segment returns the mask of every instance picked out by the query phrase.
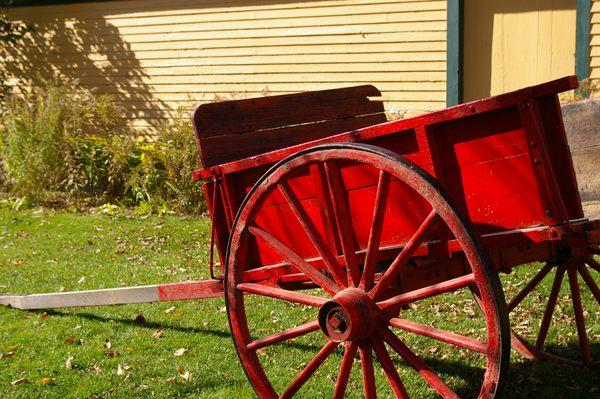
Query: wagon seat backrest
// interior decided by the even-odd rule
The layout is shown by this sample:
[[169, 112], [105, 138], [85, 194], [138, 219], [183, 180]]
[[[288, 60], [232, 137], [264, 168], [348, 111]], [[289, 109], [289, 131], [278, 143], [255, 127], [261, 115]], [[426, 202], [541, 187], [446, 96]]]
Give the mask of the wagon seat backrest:
[[234, 161], [368, 126], [387, 121], [381, 99], [371, 99], [381, 97], [380, 91], [373, 86], [366, 85], [354, 87], [265, 97], [203, 104], [197, 107], [192, 117], [198, 145], [201, 165], [205, 168]]

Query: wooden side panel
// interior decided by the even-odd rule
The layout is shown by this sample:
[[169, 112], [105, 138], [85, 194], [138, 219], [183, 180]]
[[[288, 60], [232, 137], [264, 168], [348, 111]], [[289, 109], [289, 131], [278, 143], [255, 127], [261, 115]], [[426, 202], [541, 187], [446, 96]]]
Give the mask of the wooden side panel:
[[379, 99], [372, 100], [371, 97], [380, 97], [381, 93], [374, 86], [361, 86], [350, 88], [312, 92], [206, 104], [200, 106], [195, 110], [193, 119], [198, 141], [202, 166], [207, 167], [232, 161], [301, 143], [372, 125], [386, 121], [383, 105]]
[[[445, 94], [446, 2], [441, 0], [352, 0], [298, 1], [262, 0], [249, 3], [239, 0], [218, 1], [164, 0], [130, 0], [15, 8], [10, 11], [13, 18], [36, 23], [36, 33], [22, 45], [0, 53], [13, 77], [11, 83], [16, 91], [26, 91], [37, 82], [37, 75], [46, 78], [56, 74], [79, 80], [81, 87], [113, 95], [124, 108], [133, 126], [149, 132], [171, 117], [187, 117], [193, 106], [208, 102], [373, 84], [382, 90], [387, 111], [398, 116], [410, 115], [444, 107]], [[176, 112], [181, 106], [183, 114]]]
[[600, 0], [592, 0], [591, 17], [591, 26], [590, 49], [590, 78], [597, 83], [600, 78]]
[[532, 1], [510, 0], [465, 0], [464, 55], [464, 97], [466, 101], [484, 98], [572, 74], [575, 69], [576, 0], [544, 0]]

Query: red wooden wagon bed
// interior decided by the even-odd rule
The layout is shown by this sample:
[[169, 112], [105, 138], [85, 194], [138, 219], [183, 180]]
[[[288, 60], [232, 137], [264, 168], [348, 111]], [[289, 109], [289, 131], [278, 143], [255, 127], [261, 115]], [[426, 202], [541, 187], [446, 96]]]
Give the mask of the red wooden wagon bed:
[[[20, 308], [40, 308], [203, 298], [225, 295], [231, 331], [241, 363], [257, 395], [262, 398], [293, 397], [339, 346], [345, 350], [333, 389], [334, 398], [344, 398], [355, 356], [359, 356], [365, 398], [377, 398], [373, 358], [377, 359], [396, 398], [409, 397], [386, 347], [391, 348], [443, 398], [459, 396], [395, 331], [423, 336], [481, 354], [484, 372], [476, 382], [480, 398], [499, 397], [506, 377], [511, 345], [529, 358], [557, 360], [571, 364], [593, 366], [580, 289], [581, 279], [599, 303], [600, 292], [592, 274], [599, 271], [600, 221], [584, 219], [557, 94], [577, 87], [576, 77], [566, 78], [413, 118], [387, 122], [378, 89], [367, 86], [201, 105], [193, 115], [202, 167], [194, 176], [202, 181], [213, 224], [213, 239], [219, 261], [217, 271], [210, 264], [214, 280], [111, 290], [23, 296], [0, 296], [0, 302]], [[469, 337], [432, 326], [407, 319], [402, 313], [410, 304], [459, 290], [469, 290], [482, 312], [485, 332], [480, 337]], [[284, 389], [274, 389], [259, 350], [318, 331], [324, 336], [322, 346]], [[558, 355], [547, 349], [546, 341], [561, 286], [568, 281], [580, 351], [578, 359]], [[256, 296], [274, 298], [291, 307], [315, 308], [313, 319], [266, 336], [254, 337], [253, 316], [261, 305]], [[537, 335], [531, 341], [509, 330], [509, 315], [546, 278], [554, 279]], [[544, 264], [507, 304], [498, 275], [534, 261]]]

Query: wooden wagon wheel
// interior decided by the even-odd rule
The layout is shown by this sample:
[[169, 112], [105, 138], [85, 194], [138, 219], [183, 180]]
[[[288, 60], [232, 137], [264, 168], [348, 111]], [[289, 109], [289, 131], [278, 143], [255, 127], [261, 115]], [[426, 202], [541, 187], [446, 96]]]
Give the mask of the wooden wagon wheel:
[[[590, 339], [586, 330], [586, 320], [582, 298], [581, 285], [587, 286], [596, 302], [600, 306], [600, 290], [592, 274], [600, 273], [600, 264], [593, 258], [600, 253], [596, 246], [590, 247], [576, 247], [566, 248], [565, 261], [558, 263], [546, 263], [522, 289], [507, 303], [507, 311], [512, 312], [519, 307], [528, 296], [535, 295], [536, 289], [545, 278], [553, 279], [550, 290], [542, 294], [546, 304], [540, 323], [540, 327], [534, 339], [529, 340], [515, 332], [511, 332], [513, 347], [526, 357], [532, 359], [551, 360], [573, 365], [583, 365], [596, 368], [600, 365], [600, 360], [592, 360]], [[579, 358], [556, 355], [549, 347], [547, 338], [557, 306], [557, 304], [563, 284], [568, 286], [569, 296], [575, 319], [574, 328], [577, 332], [579, 347]], [[597, 305], [592, 311], [598, 311]]]
[[[456, 350], [467, 350], [482, 358], [483, 370], [472, 392], [480, 398], [499, 397], [509, 364], [509, 326], [502, 289], [485, 251], [470, 226], [430, 175], [404, 158], [381, 148], [363, 144], [330, 144], [304, 150], [275, 165], [256, 183], [241, 206], [232, 229], [226, 264], [226, 293], [227, 311], [233, 339], [243, 367], [255, 391], [260, 398], [287, 398], [295, 396], [305, 384], [339, 346], [344, 348], [338, 375], [331, 387], [333, 398], [344, 398], [355, 357], [360, 357], [364, 398], [376, 398], [381, 384], [376, 385], [373, 358], [377, 358], [395, 397], [404, 398], [410, 397], [390, 355], [394, 352], [419, 374], [430, 389], [445, 398], [458, 398], [458, 394], [416, 353], [390, 327], [397, 329], [404, 334], [415, 334], [456, 346]], [[469, 269], [463, 276], [389, 297], [383, 288], [392, 282], [427, 236], [434, 223], [445, 224], [462, 250]], [[485, 340], [479, 340], [398, 317], [402, 306], [449, 292], [475, 286], [483, 299]], [[376, 262], [380, 249], [381, 227], [390, 180], [406, 185], [432, 207], [429, 215], [383, 273], [376, 273]], [[338, 166], [342, 163], [370, 165], [379, 176], [364, 264], [359, 264], [349, 236], [353, 233], [343, 196], [345, 189]], [[320, 234], [289, 183], [297, 171], [313, 166], [323, 172], [326, 193], [332, 201], [342, 254], [336, 256]], [[266, 199], [278, 189], [322, 258], [323, 267], [316, 267], [270, 233], [269, 227], [256, 224]], [[252, 268], [246, 256], [253, 240], [260, 240], [286, 260], [296, 272], [307, 275], [315, 289], [305, 292], [285, 288], [272, 281], [263, 283], [247, 282], [243, 276]], [[283, 384], [268, 377], [264, 367], [267, 361], [260, 352], [276, 344], [313, 333], [314, 342], [322, 341], [310, 356], [310, 360], [291, 377], [291, 382]], [[306, 322], [261, 338], [253, 338], [248, 320], [265, 297], [281, 300], [284, 306], [297, 309], [318, 309], [317, 314]], [[292, 367], [293, 358], [279, 359]]]

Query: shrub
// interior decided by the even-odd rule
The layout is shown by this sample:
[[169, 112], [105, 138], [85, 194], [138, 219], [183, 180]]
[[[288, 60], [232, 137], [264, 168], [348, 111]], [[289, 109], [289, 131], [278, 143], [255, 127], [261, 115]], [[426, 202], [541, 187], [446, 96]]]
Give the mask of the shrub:
[[118, 203], [127, 206], [141, 206], [145, 210], [172, 210], [180, 212], [190, 212], [202, 210], [199, 185], [191, 179], [192, 171], [199, 165], [190, 123], [179, 117], [161, 128], [156, 141], [148, 142], [141, 140], [128, 128], [122, 112], [108, 96], [96, 96], [76, 88], [76, 83], [62, 84], [53, 82], [23, 97], [10, 98], [0, 124], [0, 180], [3, 190], [20, 197], [27, 197], [33, 204], [85, 206]]

